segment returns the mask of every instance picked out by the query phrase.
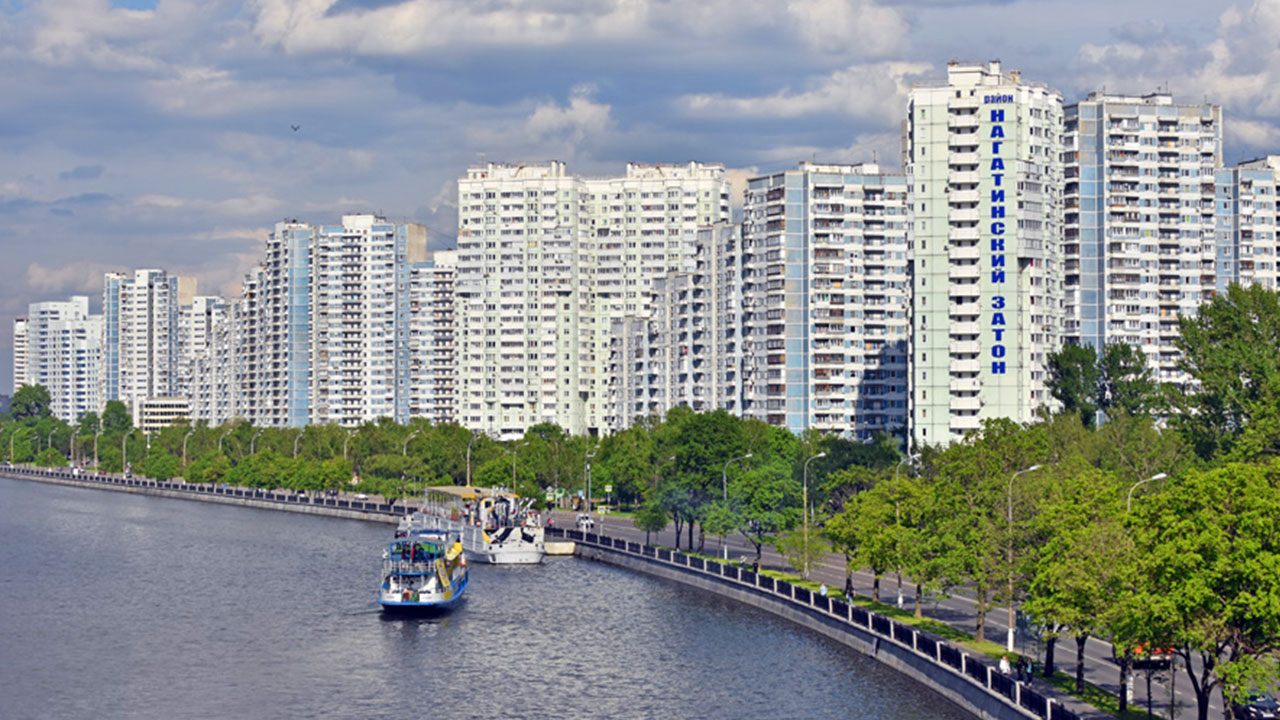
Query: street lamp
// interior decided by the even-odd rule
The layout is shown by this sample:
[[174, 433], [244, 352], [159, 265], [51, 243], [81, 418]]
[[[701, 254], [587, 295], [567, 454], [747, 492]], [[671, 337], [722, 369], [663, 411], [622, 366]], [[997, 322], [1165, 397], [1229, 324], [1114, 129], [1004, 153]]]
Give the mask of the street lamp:
[[195, 428], [191, 428], [184, 436], [182, 447], [182, 465], [184, 472], [187, 465], [187, 445], [189, 438], [196, 432]]
[[803, 468], [802, 499], [804, 555], [804, 571], [803, 575], [807, 580], [809, 569], [809, 534], [808, 530], [809, 520], [809, 516], [807, 496], [807, 486], [808, 468], [810, 461], [827, 456], [825, 451], [809, 457], [804, 463]]
[[52, 449], [52, 438], [53, 434], [58, 430], [55, 428], [49, 432], [46, 439], [46, 446], [50, 449]]
[[1007, 546], [1008, 578], [1008, 621], [1006, 650], [1011, 653], [1014, 649], [1015, 621], [1014, 598], [1013, 534], [1012, 503], [1012, 489], [1014, 481], [1019, 475], [1041, 469], [1041, 464], [1036, 464], [1014, 473], [1010, 478], [1007, 491], [1007, 515], [1008, 529]]
[[229, 429], [219, 437], [218, 446], [218, 453], [222, 455], [223, 449], [223, 441], [227, 436], [233, 432], [233, 429]]
[[98, 424], [98, 428], [94, 436], [94, 465], [96, 471], [99, 465], [99, 455], [98, 446], [99, 438], [102, 433], [102, 426], [101, 421]]
[[1167, 474], [1162, 472], [1144, 480], [1142, 480], [1136, 483], [1129, 489], [1128, 494], [1126, 508], [1127, 513], [1131, 511], [1132, 498], [1134, 490], [1138, 487], [1149, 482], [1166, 479]]
[[[894, 475], [895, 485], [895, 530], [897, 531], [900, 525], [900, 514], [899, 501], [896, 494], [898, 492], [897, 483], [902, 465], [919, 458], [919, 453], [908, 453], [899, 462], [896, 466]], [[897, 575], [897, 593], [896, 604], [898, 608], [902, 608], [904, 603], [902, 583], [902, 577], [901, 566], [899, 563]], [[901, 560], [898, 551], [898, 546], [900, 531], [895, 533], [894, 539], [895, 549], [895, 558]]]
[[526, 443], [521, 443], [511, 447], [512, 459], [512, 484], [511, 489], [514, 491], [517, 482], [516, 467], [516, 458], [519, 448], [528, 444]]
[[472, 445], [479, 436], [478, 434], [472, 434], [467, 446], [466, 459], [466, 486], [471, 487], [471, 457]]
[[589, 514], [591, 510], [591, 466], [590, 459], [596, 455], [597, 448], [594, 447], [585, 454], [584, 463], [584, 471], [586, 488], [585, 511]]
[[416, 430], [407, 436], [403, 443], [402, 450], [402, 455], [407, 457], [407, 447], [409, 443], [414, 437], [418, 435], [420, 431]]
[[[753, 457], [753, 453], [748, 453], [742, 456], [731, 458], [726, 461], [722, 470], [722, 501], [727, 505], [727, 468], [732, 463], [741, 460], [749, 459]], [[728, 560], [727, 547], [724, 534], [722, 535], [721, 542], [724, 559]]]
[[31, 428], [21, 428], [13, 431], [10, 435], [10, 441], [9, 460], [12, 465], [14, 454], [14, 440], [17, 435], [18, 434], [27, 430]]
[[251, 444], [250, 455], [256, 454], [255, 450], [256, 446], [256, 439], [262, 435], [266, 428], [265, 427], [258, 430], [251, 439]]
[[132, 431], [131, 430], [126, 432], [122, 435], [122, 467], [121, 472], [124, 473], [127, 463], [127, 453], [126, 451], [128, 438]]
[[305, 428], [303, 428], [295, 437], [293, 444], [293, 458], [296, 459], [298, 452], [298, 443], [305, 433]]
[[343, 452], [344, 460], [348, 458], [348, 449], [349, 443], [354, 434], [358, 432], [358, 428], [356, 429], [351, 429], [347, 430], [347, 434], [344, 440], [344, 448]]

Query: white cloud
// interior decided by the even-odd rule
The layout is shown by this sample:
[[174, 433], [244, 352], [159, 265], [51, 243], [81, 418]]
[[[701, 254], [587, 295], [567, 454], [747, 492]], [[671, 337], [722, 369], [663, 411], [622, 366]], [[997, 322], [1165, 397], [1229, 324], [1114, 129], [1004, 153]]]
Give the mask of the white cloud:
[[848, 54], [851, 49], [870, 56], [883, 56], [906, 47], [909, 35], [909, 27], [901, 14], [892, 8], [882, 7], [869, 0], [788, 0], [787, 7], [796, 24], [798, 37], [820, 51], [835, 54]]
[[[25, 278], [27, 288], [42, 297], [76, 294], [101, 294], [103, 286], [103, 273], [126, 270], [125, 266], [105, 264], [88, 260], [65, 263], [50, 267], [35, 261], [26, 267]], [[32, 301], [39, 301], [33, 297]]]
[[499, 119], [468, 128], [466, 132], [470, 145], [488, 153], [512, 159], [553, 158], [571, 161], [582, 156], [592, 147], [599, 147], [615, 132], [610, 105], [597, 102], [582, 94], [575, 94], [563, 105], [550, 101], [536, 103], [523, 117]]
[[720, 94], [690, 94], [677, 99], [677, 106], [688, 114], [707, 117], [794, 118], [823, 114], [832, 114], [891, 123], [902, 116], [910, 86], [932, 68], [928, 63], [897, 62], [883, 62], [867, 65], [854, 65], [809, 82], [807, 88], [801, 91], [783, 90], [769, 95], [749, 97], [730, 97]]

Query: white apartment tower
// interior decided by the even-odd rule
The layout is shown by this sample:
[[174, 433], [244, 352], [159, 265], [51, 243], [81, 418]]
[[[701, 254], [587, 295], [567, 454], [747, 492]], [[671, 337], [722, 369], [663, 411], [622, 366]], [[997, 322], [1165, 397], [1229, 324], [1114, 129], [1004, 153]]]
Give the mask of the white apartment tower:
[[459, 182], [459, 219], [457, 292], [458, 381], [457, 420], [466, 427], [503, 439], [520, 437], [528, 426], [551, 421], [574, 434], [604, 432], [610, 412], [608, 380], [610, 329], [613, 318], [648, 314], [653, 281], [668, 272], [689, 269], [693, 261], [692, 229], [729, 220], [728, 186], [722, 166], [691, 163], [680, 165], [628, 165], [624, 177], [588, 178], [567, 174], [563, 162], [528, 165], [494, 164], [472, 167]]
[[190, 304], [182, 306], [179, 311], [179, 324], [178, 335], [179, 357], [175, 396], [184, 398], [193, 399], [196, 391], [196, 372], [199, 358], [207, 354], [217, 326], [225, 320], [226, 304], [222, 298], [214, 296], [195, 296]]
[[194, 278], [172, 276], [160, 269], [143, 269], [131, 274], [107, 273], [104, 279], [104, 339], [103, 350], [104, 358], [101, 401], [118, 400], [125, 402], [133, 416], [137, 417], [141, 402], [148, 398], [173, 396], [177, 389], [180, 353], [178, 329], [181, 305], [191, 303], [196, 285]]
[[[51, 414], [70, 424], [87, 412], [98, 412], [102, 403], [99, 396], [103, 330], [102, 315], [89, 315], [89, 302], [86, 296], [74, 296], [67, 301], [30, 303], [26, 320], [25, 348], [21, 360], [25, 367], [23, 384], [40, 385], [49, 390]], [[15, 355], [15, 368], [19, 361]]]
[[14, 319], [13, 334], [13, 390], [15, 391], [23, 385], [29, 384], [27, 377], [27, 330], [28, 326], [27, 319], [22, 317]]
[[899, 173], [883, 173], [876, 164], [828, 164], [804, 162], [797, 169], [750, 179], [745, 195], [743, 230], [744, 334], [743, 389], [746, 414], [797, 433], [812, 429], [865, 440], [880, 432], [901, 432], [906, 423], [910, 280], [908, 260], [909, 205], [907, 179]]
[[1280, 208], [1277, 204], [1277, 193], [1280, 189], [1280, 156], [1270, 155], [1217, 171], [1215, 184], [1217, 200], [1215, 208], [1216, 240], [1216, 292], [1224, 292], [1231, 283], [1246, 285], [1256, 284], [1274, 291], [1280, 288], [1280, 270], [1277, 266], [1277, 234], [1280, 230]]
[[427, 417], [434, 425], [455, 421], [456, 356], [454, 287], [457, 264], [457, 250], [431, 252], [428, 262], [411, 264], [410, 339], [410, 417]]
[[740, 227], [726, 223], [697, 229], [692, 270], [670, 272], [654, 281], [649, 316], [630, 315], [611, 321], [610, 389], [611, 411], [606, 423], [611, 432], [631, 427], [639, 417], [663, 416], [673, 407], [684, 406], [699, 412], [723, 409], [735, 415], [741, 414], [741, 374], [742, 348], [740, 323], [741, 285]]
[[913, 200], [912, 365], [910, 435], [915, 444], [947, 445], [978, 429], [982, 419], [1002, 417], [1029, 422], [1038, 407], [1050, 401], [1045, 385], [1047, 359], [1060, 346], [1063, 318], [1061, 235], [1062, 231], [1062, 95], [1042, 84], [1025, 82], [1017, 71], [1005, 71], [997, 62], [952, 62], [945, 84], [915, 86], [910, 95], [904, 147]]
[[1217, 280], [1238, 270], [1237, 261], [1228, 254], [1230, 228], [1218, 228], [1229, 236], [1215, 237], [1215, 180], [1221, 166], [1222, 119], [1220, 106], [1206, 104], [1178, 105], [1167, 92], [1135, 96], [1091, 93], [1086, 100], [1065, 107], [1065, 232], [1067, 340], [1100, 349], [1113, 342], [1124, 342], [1141, 350], [1158, 381], [1182, 382], [1174, 340], [1178, 337], [1178, 318], [1195, 314], [1199, 305], [1213, 295]]

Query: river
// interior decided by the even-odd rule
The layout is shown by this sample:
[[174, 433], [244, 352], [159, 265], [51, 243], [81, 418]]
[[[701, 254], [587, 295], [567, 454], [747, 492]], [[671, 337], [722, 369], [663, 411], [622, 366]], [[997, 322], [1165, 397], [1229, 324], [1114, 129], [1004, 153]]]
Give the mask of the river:
[[0, 479], [0, 718], [499, 718], [844, 717], [887, 720], [971, 718], [940, 696], [845, 647], [765, 613], [690, 589], [589, 561], [553, 557], [541, 566], [507, 568], [473, 565], [466, 599], [452, 614], [430, 620], [388, 618], [375, 609], [381, 545], [392, 533], [389, 525]]

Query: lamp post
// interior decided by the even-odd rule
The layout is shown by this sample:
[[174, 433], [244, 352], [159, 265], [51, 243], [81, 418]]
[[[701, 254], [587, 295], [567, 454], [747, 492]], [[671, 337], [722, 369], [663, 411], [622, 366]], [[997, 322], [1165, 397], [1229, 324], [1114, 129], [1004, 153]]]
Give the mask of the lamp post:
[[76, 442], [78, 435], [73, 427], [69, 442], [69, 453], [71, 464], [76, 464]]
[[265, 427], [259, 429], [253, 436], [251, 439], [251, 444], [250, 455], [256, 454], [256, 442], [257, 438], [261, 436], [264, 432], [266, 428]]
[[1014, 473], [1010, 478], [1007, 491], [1007, 520], [1008, 526], [1007, 549], [1008, 575], [1008, 621], [1006, 650], [1011, 653], [1014, 649], [1015, 621], [1014, 596], [1013, 536], [1012, 501], [1012, 489], [1014, 481], [1019, 475], [1040, 469], [1042, 465], [1036, 464]]
[[[753, 458], [753, 453], [748, 453], [742, 456], [731, 458], [726, 461], [722, 470], [722, 501], [727, 505], [727, 469], [730, 464], [737, 461]], [[724, 559], [728, 560], [727, 548], [724, 535], [721, 535], [721, 542]]]
[[348, 456], [348, 451], [349, 443], [354, 434], [359, 431], [357, 429], [349, 429], [345, 438], [344, 439], [343, 453], [344, 461]]
[[479, 436], [478, 434], [473, 434], [468, 442], [466, 456], [466, 486], [471, 487], [471, 457], [472, 445]]
[[94, 436], [94, 466], [96, 471], [99, 464], [99, 453], [98, 448], [99, 438], [102, 433], [102, 426], [100, 421], [98, 424], [98, 428]]
[[52, 449], [52, 435], [56, 432], [57, 428], [55, 428], [49, 432], [46, 439], [46, 444], [47, 448]]
[[122, 474], [125, 470], [127, 465], [127, 454], [126, 450], [127, 446], [127, 441], [133, 430], [129, 430], [122, 435]]
[[9, 461], [12, 465], [14, 454], [14, 439], [19, 433], [27, 430], [30, 428], [22, 428], [14, 430], [10, 435]]
[[802, 500], [804, 555], [804, 571], [803, 575], [807, 580], [809, 571], [809, 533], [808, 529], [809, 523], [809, 516], [807, 496], [807, 486], [808, 468], [810, 461], [827, 456], [825, 451], [809, 457], [804, 463], [803, 468]]
[[184, 472], [187, 465], [187, 444], [189, 439], [195, 432], [195, 428], [191, 428], [184, 436], [182, 447], [182, 465]]
[[416, 430], [408, 435], [404, 441], [402, 447], [402, 456], [407, 457], [407, 447], [409, 443], [414, 437], [418, 435], [420, 431]]
[[[908, 453], [899, 462], [895, 467], [894, 479], [895, 481], [895, 529], [897, 530], [900, 525], [900, 511], [899, 502], [896, 495], [898, 491], [897, 484], [899, 477], [900, 470], [903, 464], [910, 462], [920, 457], [918, 453]], [[904, 603], [902, 583], [903, 578], [900, 564], [897, 574], [897, 593], [896, 604], [898, 608], [902, 608]], [[894, 543], [895, 545], [895, 557], [899, 557], [898, 548], [898, 535], [901, 533], [895, 533]]]
[[219, 437], [218, 446], [218, 453], [222, 455], [223, 449], [223, 441], [227, 436], [233, 432], [233, 429], [229, 429]]
[[300, 440], [306, 432], [304, 427], [295, 437], [293, 444], [293, 458], [296, 459], [298, 452], [298, 445]]
[[1158, 480], [1162, 480], [1167, 477], [1167, 473], [1159, 473], [1151, 477], [1140, 481], [1136, 483], [1129, 489], [1126, 506], [1126, 513], [1131, 512], [1132, 499], [1134, 490], [1138, 487], [1147, 483]]
[[585, 512], [589, 514], [591, 510], [591, 465], [590, 460], [595, 455], [597, 448], [594, 447], [585, 454], [584, 463], [584, 470], [586, 489], [585, 508]]
[[514, 491], [517, 482], [516, 465], [517, 454], [519, 448], [524, 446], [528, 443], [521, 443], [511, 447], [512, 459], [512, 484], [511, 489]]

